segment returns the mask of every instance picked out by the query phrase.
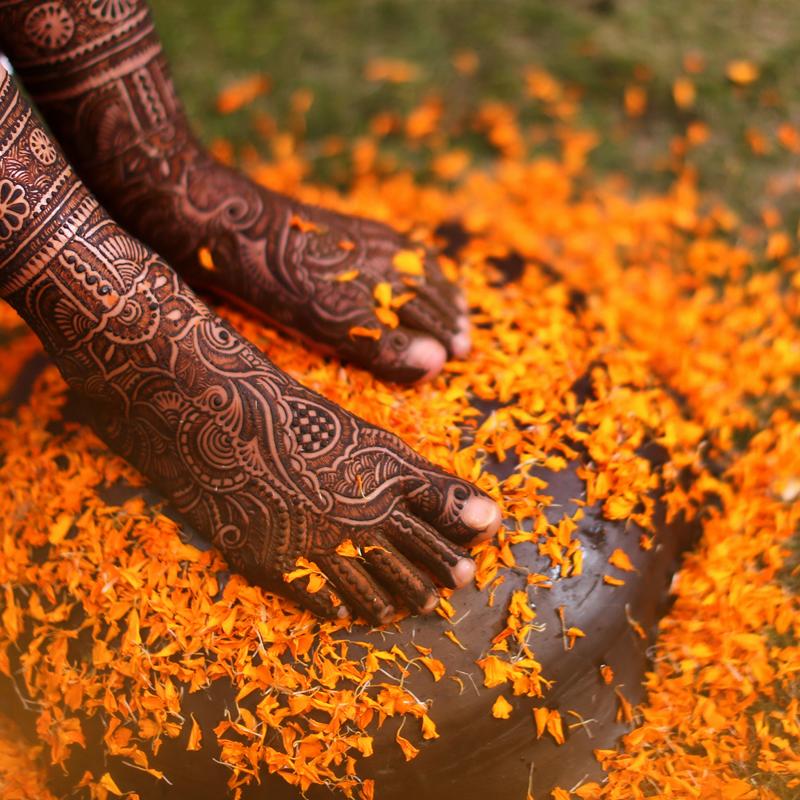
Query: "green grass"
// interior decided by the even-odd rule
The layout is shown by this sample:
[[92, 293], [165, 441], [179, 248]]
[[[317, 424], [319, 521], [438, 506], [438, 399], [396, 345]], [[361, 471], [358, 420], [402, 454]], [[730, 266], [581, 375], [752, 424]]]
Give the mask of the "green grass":
[[[526, 65], [539, 64], [563, 81], [583, 88], [581, 122], [599, 130], [602, 139], [591, 161], [596, 169], [622, 171], [641, 184], [663, 179], [652, 166], [670, 140], [694, 118], [709, 124], [712, 139], [690, 155], [706, 188], [750, 216], [766, 201], [782, 209], [793, 226], [800, 215], [800, 198], [794, 177], [798, 158], [774, 143], [775, 128], [783, 121], [800, 122], [800, 4], [787, 0], [569, 0], [311, 0], [153, 0], [154, 12], [187, 107], [204, 138], [226, 137], [238, 145], [256, 141], [251, 108], [225, 118], [213, 112], [216, 93], [234, 78], [262, 70], [273, 78], [273, 91], [254, 106], [285, 122], [292, 93], [301, 87], [313, 90], [315, 99], [308, 117], [307, 141], [312, 144], [334, 134], [350, 138], [364, 132], [368, 118], [381, 108], [410, 109], [432, 89], [440, 91], [456, 114], [475, 106], [481, 98], [498, 98], [514, 103], [525, 116], [533, 113], [523, 94], [521, 76]], [[404, 58], [420, 66], [420, 79], [408, 84], [390, 86], [364, 81], [365, 63], [377, 56]], [[682, 73], [682, 58], [691, 51], [704, 56], [705, 71], [694, 77], [698, 98], [691, 112], [678, 111], [670, 95], [674, 78]], [[637, 70], [647, 72], [648, 112], [638, 121], [624, 119], [621, 96]], [[762, 77], [751, 87], [735, 88], [724, 77], [726, 63], [733, 58], [747, 58], [759, 66]], [[758, 128], [773, 141], [773, 154], [755, 158], [744, 141], [746, 128]], [[480, 68], [472, 77], [460, 76], [450, 63], [453, 55], [464, 48], [478, 53]], [[773, 184], [773, 196], [763, 197], [766, 185]]]

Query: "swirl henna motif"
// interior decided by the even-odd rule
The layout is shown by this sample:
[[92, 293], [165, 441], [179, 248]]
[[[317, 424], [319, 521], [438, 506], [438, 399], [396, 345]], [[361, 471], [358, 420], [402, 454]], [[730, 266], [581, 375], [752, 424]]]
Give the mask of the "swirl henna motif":
[[[0, 0], [0, 42], [82, 177], [119, 222], [169, 260], [190, 283], [223, 296], [309, 338], [387, 379], [409, 382], [438, 373], [447, 355], [462, 357], [470, 350], [466, 305], [434, 257], [385, 225], [308, 206], [260, 187], [241, 174], [215, 162], [193, 137], [175, 91], [145, 0]], [[404, 302], [383, 315], [376, 313], [375, 287], [386, 282]], [[395, 254], [411, 249], [421, 253], [417, 269], [402, 271], [395, 267]], [[8, 35], [22, 25], [28, 36]]]
[[[0, 239], [0, 295], [8, 299], [39, 335], [77, 397], [86, 405], [99, 436], [149, 478], [187, 519], [219, 547], [233, 567], [256, 582], [289, 595], [315, 612], [330, 616], [349, 610], [376, 622], [387, 620], [397, 600], [417, 611], [432, 610], [437, 593], [428, 572], [451, 587], [470, 580], [475, 568], [460, 545], [480, 535], [492, 535], [500, 524], [497, 506], [478, 490], [425, 461], [394, 436], [351, 415], [292, 380], [207, 308], [158, 256], [111, 221], [53, 147], [54, 159], [40, 157], [52, 145], [5, 73], [0, 71], [0, 215], [6, 235]], [[285, 582], [302, 557], [315, 563], [329, 581], [320, 591], [309, 593], [304, 578]], [[336, 549], [348, 538], [359, 551], [345, 555]], [[21, 170], [29, 176], [22, 193], [15, 179]]]

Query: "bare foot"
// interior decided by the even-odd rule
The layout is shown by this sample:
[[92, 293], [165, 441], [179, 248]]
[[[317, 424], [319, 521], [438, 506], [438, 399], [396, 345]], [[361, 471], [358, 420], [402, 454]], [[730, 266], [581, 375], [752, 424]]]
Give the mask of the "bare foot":
[[448, 356], [465, 357], [471, 347], [464, 297], [443, 274], [435, 258], [383, 224], [310, 207], [264, 189], [246, 177], [215, 162], [192, 136], [174, 89], [144, 0], [126, 0], [113, 6], [79, 0], [60, 0], [58, 4], [38, 2], [0, 4], [0, 41], [83, 178], [119, 222], [169, 260], [189, 282], [217, 292], [375, 372], [379, 377], [408, 383], [438, 374]]
[[[423, 460], [394, 435], [366, 423], [296, 383], [209, 310], [159, 257], [114, 224], [73, 174], [0, 67], [0, 291], [37, 332], [74, 392], [91, 409], [94, 425], [101, 438], [148, 477], [194, 525], [220, 548], [234, 569], [326, 616], [352, 612], [378, 623], [392, 616], [396, 600], [419, 612], [430, 611], [438, 600], [431, 574], [450, 587], [460, 586], [472, 579], [474, 565], [460, 545], [495, 532], [500, 524], [499, 509], [483, 492]], [[310, 592], [306, 576], [287, 583], [285, 577], [297, 569], [299, 558], [314, 562], [328, 583]], [[337, 607], [331, 589], [345, 604]]]

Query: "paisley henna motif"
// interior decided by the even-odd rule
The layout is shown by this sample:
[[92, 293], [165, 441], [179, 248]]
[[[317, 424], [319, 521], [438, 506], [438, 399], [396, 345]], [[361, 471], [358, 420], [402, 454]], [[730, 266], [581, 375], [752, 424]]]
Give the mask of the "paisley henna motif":
[[[0, 0], [0, 42], [82, 177], [116, 219], [172, 263], [191, 284], [225, 296], [323, 345], [388, 379], [413, 382], [440, 367], [446, 354], [464, 356], [470, 347], [464, 302], [455, 286], [445, 278], [435, 258], [422, 248], [419, 274], [402, 273], [394, 267], [394, 255], [412, 247], [410, 242], [385, 225], [304, 205], [260, 187], [242, 175], [214, 161], [192, 135], [173, 86], [145, 0]], [[395, 296], [413, 294], [387, 321], [376, 316], [375, 285], [389, 282]], [[372, 337], [350, 333], [365, 328], [374, 330]]]
[[[0, 69], [0, 232], [0, 291], [37, 332], [76, 395], [86, 404], [99, 435], [154, 483], [184, 516], [222, 550], [232, 567], [254, 581], [289, 595], [321, 614], [337, 614], [334, 591], [349, 610], [378, 622], [393, 614], [394, 597], [416, 610], [430, 610], [437, 594], [432, 582], [414, 561], [452, 587], [470, 577], [473, 569], [459, 545], [482, 533], [492, 534], [499, 523], [497, 507], [476, 489], [423, 460], [397, 438], [353, 416], [293, 381], [208, 309], [154, 252], [125, 233], [108, 218], [53, 146], [54, 159], [40, 157], [50, 142], [9, 79]], [[284, 581], [302, 557], [315, 562], [329, 581], [321, 591], [309, 593], [301, 581]], [[342, 555], [336, 549], [347, 538], [363, 550], [358, 558]]]

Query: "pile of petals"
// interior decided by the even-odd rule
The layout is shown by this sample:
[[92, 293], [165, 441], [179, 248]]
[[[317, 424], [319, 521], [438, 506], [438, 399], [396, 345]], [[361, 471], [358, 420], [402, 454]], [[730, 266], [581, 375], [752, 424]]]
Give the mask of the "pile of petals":
[[[515, 565], [514, 544], [534, 540], [565, 581], [580, 578], [582, 557], [573, 519], [552, 526], [543, 515], [550, 498], [533, 468], [563, 469], [581, 449], [587, 503], [601, 502], [606, 516], [650, 526], [657, 492], [672, 513], [703, 519], [703, 539], [675, 580], [676, 605], [664, 620], [648, 683], [648, 700], [619, 749], [596, 752], [610, 781], [556, 789], [555, 799], [669, 797], [782, 798], [800, 790], [800, 647], [793, 544], [800, 520], [800, 358], [797, 242], [773, 216], [761, 231], [705, 195], [678, 157], [672, 186], [659, 193], [635, 193], [620, 179], [593, 175], [590, 154], [600, 135], [571, 124], [577, 100], [554, 79], [538, 69], [526, 75], [529, 96], [552, 122], [526, 128], [509, 105], [487, 101], [466, 123], [494, 149], [493, 158], [473, 164], [456, 131], [446, 129], [441, 101], [430, 97], [405, 118], [387, 111], [372, 121], [369, 137], [329, 146], [350, 179], [345, 192], [309, 182], [309, 162], [296, 135], [260, 121], [270, 158], [244, 153], [243, 165], [257, 181], [313, 202], [386, 220], [424, 244], [458, 245], [443, 263], [467, 290], [474, 328], [474, 351], [468, 362], [451, 362], [432, 384], [403, 390], [312, 352], [230, 309], [220, 309], [244, 334], [305, 384], [367, 419], [397, 433], [425, 456], [477, 483], [501, 502], [510, 530], [475, 550], [478, 586], [487, 593]], [[103, 489], [123, 479], [136, 485], [142, 480], [83, 427], [61, 419], [66, 387], [51, 366], [40, 375], [29, 398], [0, 421], [0, 671], [18, 657], [26, 690], [38, 705], [39, 748], [56, 764], [85, 742], [79, 715], [103, 714], [107, 750], [147, 771], [164, 738], [185, 735], [190, 750], [213, 738], [233, 791], [252, 781], [263, 766], [302, 789], [321, 783], [366, 799], [380, 788], [359, 777], [359, 761], [372, 753], [371, 726], [390, 716], [408, 718], [398, 743], [408, 759], [436, 735], [436, 705], [405, 691], [401, 676], [413, 664], [444, 677], [438, 653], [354, 647], [335, 635], [345, 622], [323, 623], [234, 576], [222, 589], [216, 577], [224, 565], [219, 555], [181, 543], [175, 523], [136, 497], [118, 506], [103, 501]], [[182, 695], [224, 678], [236, 686], [238, 711], [207, 731], [181, 713]], [[500, 662], [509, 691], [537, 698], [548, 691], [533, 639], [524, 660], [500, 652], [484, 666], [488, 686]], [[6, 391], [38, 347], [11, 312], [1, 309], [0, 390]], [[120, 793], [111, 775], [85, 775], [84, 783], [100, 800]], [[502, 481], [486, 470], [485, 463], [514, 452], [520, 466]], [[658, 442], [667, 456], [658, 468], [640, 454], [645, 442]], [[525, 605], [513, 597], [508, 617], [512, 628], [525, 622]], [[7, 779], [11, 742], [0, 743], [0, 783]], [[90, 641], [90, 660], [72, 655], [71, 640]], [[421, 172], [403, 168], [403, 151], [427, 167]], [[11, 797], [44, 796], [16, 782]], [[213, 148], [222, 159], [232, 159], [230, 146], [218, 141]], [[494, 402], [499, 409], [485, 417], [475, 405]], [[557, 741], [563, 734], [557, 719], [547, 727]], [[652, 546], [648, 535], [632, 546]]]

